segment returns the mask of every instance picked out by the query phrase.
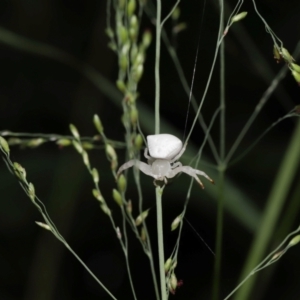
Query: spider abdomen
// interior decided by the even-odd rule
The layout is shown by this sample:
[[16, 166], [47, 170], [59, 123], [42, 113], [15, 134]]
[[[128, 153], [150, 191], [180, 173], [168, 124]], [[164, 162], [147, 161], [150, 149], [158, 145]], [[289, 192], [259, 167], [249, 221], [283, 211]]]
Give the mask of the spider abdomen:
[[162, 159], [169, 160], [176, 156], [180, 151], [182, 148], [182, 141], [175, 136], [174, 135], [166, 134], [158, 134], [154, 135], [148, 135], [147, 138], [148, 145], [149, 151], [151, 157], [157, 159]]

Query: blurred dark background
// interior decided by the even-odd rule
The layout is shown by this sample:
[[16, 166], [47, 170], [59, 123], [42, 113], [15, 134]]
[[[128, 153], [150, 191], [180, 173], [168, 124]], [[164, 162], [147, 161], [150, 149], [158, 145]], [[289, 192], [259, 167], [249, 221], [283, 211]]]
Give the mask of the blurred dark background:
[[[69, 123], [75, 124], [83, 136], [92, 136], [96, 133], [91, 119], [96, 112], [100, 116], [108, 138], [119, 140], [124, 139], [124, 130], [120, 121], [122, 113], [121, 108], [68, 62], [50, 58], [43, 52], [32, 53], [25, 38], [58, 48], [92, 67], [113, 84], [117, 78], [118, 65], [115, 54], [107, 47], [108, 39], [105, 34], [106, 16], [106, 1], [61, 1], [51, 0], [35, 1], [0, 1], [0, 130], [8, 130], [16, 132], [69, 134]], [[91, 194], [93, 184], [78, 154], [71, 148], [59, 149], [55, 143], [47, 143], [35, 149], [12, 148], [11, 158], [26, 167], [29, 181], [34, 183], [36, 191], [61, 233], [72, 247], [118, 299], [132, 299], [123, 254], [108, 219], [102, 212]], [[66, 249], [49, 233], [39, 228], [33, 221], [44, 221], [7, 169], [4, 162], [0, 162], [0, 299], [110, 299]], [[249, 13], [246, 19], [234, 26], [226, 38], [226, 81], [227, 125], [226, 148], [230, 147], [259, 100], [273, 79], [284, 66], [275, 62], [272, 55], [273, 43], [263, 24], [254, 12], [251, 0], [242, 8]], [[186, 216], [196, 231], [185, 225], [183, 232], [176, 275], [185, 282], [172, 299], [209, 299], [211, 294], [214, 258], [197, 235], [197, 232], [214, 250], [217, 200], [207, 191], [217, 188], [218, 178], [213, 188], [205, 181], [206, 191], [194, 186]], [[228, 170], [225, 179], [239, 189], [247, 202], [255, 211], [259, 222], [268, 195], [296, 123], [297, 119], [287, 119], [276, 127], [241, 161]], [[215, 48], [218, 26], [218, 11], [213, 1], [202, 4], [202, 1], [182, 1], [180, 19], [187, 24], [187, 29], [178, 35], [176, 42], [178, 55], [189, 83], [191, 81], [199, 36], [199, 52], [194, 85], [194, 95], [200, 101], [210, 69]], [[247, 226], [240, 221], [250, 213], [245, 209], [239, 220], [229, 208], [225, 208], [221, 300], [236, 286], [255, 230], [259, 229], [259, 223]], [[299, 248], [294, 246], [275, 266], [265, 270], [252, 299], [300, 299], [299, 279], [300, 271]], [[162, 46], [161, 71], [161, 117], [174, 131], [184, 135], [188, 100], [166, 49]], [[251, 128], [237, 153], [241, 153], [271, 124], [299, 104], [300, 90], [289, 71]], [[296, 1], [257, 1], [259, 11], [290, 52], [294, 52], [300, 36], [300, 2]], [[163, 198], [166, 256], [170, 254], [178, 235], [167, 230], [175, 217], [181, 212], [190, 180], [185, 174], [167, 185]], [[130, 259], [134, 281], [139, 299], [152, 300], [154, 296], [148, 262], [133, 234], [130, 234]], [[101, 177], [100, 188], [112, 208], [117, 225], [122, 223], [117, 207], [111, 198], [111, 192], [115, 185], [104, 151], [92, 150], [90, 154], [92, 165], [98, 168]], [[137, 102], [153, 114], [154, 107], [154, 42], [147, 53], [144, 75], [139, 86], [140, 97]], [[156, 252], [155, 197], [152, 179], [141, 174], [145, 208], [151, 208], [148, 227], [151, 233], [153, 248]], [[217, 64], [202, 112], [208, 123], [217, 107], [219, 99], [219, 62]], [[190, 145], [199, 148], [205, 135], [197, 124]], [[128, 185], [128, 197], [135, 203], [137, 194], [131, 172]], [[163, 1], [163, 12], [165, 16], [174, 1]], [[141, 27], [155, 30], [145, 15]], [[217, 144], [219, 139], [219, 127], [217, 122], [212, 131]], [[205, 158], [214, 160], [209, 147], [205, 147]], [[118, 150], [120, 164], [125, 160], [125, 150]], [[187, 126], [188, 131], [195, 113], [190, 111]], [[298, 213], [289, 231], [297, 227], [299, 218]], [[291, 192], [298, 184], [300, 174], [296, 174]], [[284, 236], [275, 236], [271, 250]], [[236, 2], [231, 0], [226, 2], [232, 10]], [[165, 28], [170, 35], [172, 27], [169, 22]], [[209, 168], [201, 166], [208, 174], [212, 174]], [[143, 128], [145, 134], [154, 133]]]

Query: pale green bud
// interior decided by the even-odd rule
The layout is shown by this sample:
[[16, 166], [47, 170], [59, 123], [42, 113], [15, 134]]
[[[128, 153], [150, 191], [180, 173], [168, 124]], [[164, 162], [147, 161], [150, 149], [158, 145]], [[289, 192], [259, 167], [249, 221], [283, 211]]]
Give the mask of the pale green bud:
[[101, 121], [98, 115], [96, 113], [93, 117], [93, 122], [95, 127], [100, 134], [103, 134], [104, 129]]
[[71, 132], [74, 137], [78, 140], [80, 139], [80, 136], [78, 131], [76, 127], [72, 124], [70, 124], [69, 127]]
[[42, 228], [46, 230], [52, 231], [51, 230], [50, 226], [44, 223], [40, 222], [38, 222], [36, 221], [35, 223]]
[[136, 107], [132, 107], [132, 109], [130, 111], [130, 119], [132, 124], [135, 125], [137, 123], [138, 117], [138, 109], [137, 111]]
[[127, 8], [127, 12], [129, 17], [132, 16], [132, 15], [135, 11], [136, 7], [136, 0], [129, 0], [128, 3]]
[[144, 227], [141, 228], [140, 237], [143, 242], [145, 242], [147, 240], [147, 236], [146, 231]]
[[121, 26], [123, 25], [119, 26], [117, 30], [118, 32], [119, 37], [123, 45], [124, 44], [127, 42], [128, 38], [128, 33], [127, 29], [123, 26]]
[[165, 263], [164, 266], [165, 273], [166, 273], [170, 270], [172, 263], [172, 259], [170, 258], [168, 258]]
[[179, 7], [176, 7], [171, 16], [174, 21], [177, 21], [179, 19], [180, 15], [181, 12]]
[[175, 291], [177, 287], [177, 279], [175, 274], [173, 273], [172, 272], [170, 279], [170, 285], [173, 291]]
[[113, 194], [112, 192], [113, 198], [118, 205], [121, 206], [122, 206], [123, 203], [121, 194], [120, 194], [118, 190], [114, 189], [113, 190]]
[[120, 192], [123, 193], [125, 192], [127, 183], [126, 180], [125, 176], [122, 174], [121, 174], [118, 179], [117, 181], [118, 187]]
[[109, 216], [111, 216], [111, 211], [108, 206], [104, 203], [102, 204], [100, 204], [100, 208], [101, 208], [103, 212]]
[[273, 51], [274, 59], [278, 62], [280, 62], [281, 58], [282, 58], [278, 47], [275, 45], [273, 47]]
[[83, 150], [81, 144], [76, 141], [77, 140], [72, 140], [72, 143], [74, 147], [80, 155], [81, 153], [82, 155]]
[[300, 242], [300, 235], [296, 235], [289, 243], [288, 245], [290, 246], [294, 246]]
[[128, 62], [127, 56], [122, 53], [121, 52], [119, 59], [119, 65], [121, 70], [125, 72], [127, 70]]
[[152, 33], [148, 30], [144, 32], [142, 38], [142, 44], [144, 48], [148, 48], [151, 43], [152, 39]]
[[114, 149], [110, 144], [106, 144], [106, 152], [108, 156], [111, 160], [117, 160], [117, 155]]
[[62, 139], [57, 140], [56, 143], [58, 145], [62, 147], [69, 146], [72, 142], [71, 140], [62, 138]]
[[137, 66], [132, 69], [132, 78], [137, 84], [141, 78], [143, 74], [143, 65], [141, 64]]
[[130, 200], [129, 199], [126, 205], [126, 210], [128, 214], [131, 214], [132, 212], [132, 201]]
[[125, 93], [126, 89], [126, 86], [123, 80], [117, 80], [116, 83], [117, 88], [123, 93]]
[[281, 54], [284, 60], [288, 63], [291, 63], [295, 60], [294, 59], [291, 55], [287, 49], [282, 47], [281, 50]]
[[134, 43], [131, 48], [130, 55], [131, 61], [135, 61], [135, 59], [138, 53], [138, 46]]
[[7, 139], [4, 139], [1, 135], [0, 138], [0, 145], [4, 152], [8, 155], [9, 155], [10, 151], [9, 146], [6, 140]]
[[99, 202], [104, 203], [104, 200], [100, 192], [98, 191], [100, 190], [94, 189], [92, 191], [93, 195]]
[[143, 139], [141, 135], [139, 134], [137, 134], [134, 141], [134, 144], [138, 151], [139, 150], [142, 148], [143, 144]]
[[108, 37], [112, 39], [114, 37], [114, 33], [112, 29], [111, 28], [107, 28], [105, 31], [105, 33], [106, 33]]
[[231, 24], [235, 22], [237, 22], [243, 19], [247, 16], [248, 12], [242, 12], [232, 17], [231, 22]]
[[291, 63], [290, 65], [293, 70], [299, 73], [300, 73], [300, 66], [294, 63]]
[[19, 163], [15, 162], [13, 164], [15, 173], [18, 178], [23, 181], [26, 182], [26, 171]]
[[38, 139], [33, 139], [28, 142], [27, 145], [29, 147], [33, 148], [37, 147], [43, 143], [45, 142], [45, 140], [41, 138], [36, 138]]
[[99, 182], [99, 174], [97, 169], [95, 168], [93, 168], [91, 172], [92, 172], [92, 175], [94, 183], [98, 184]]
[[135, 221], [135, 225], [138, 226], [146, 219], [149, 213], [149, 209], [143, 212], [137, 217]]
[[292, 71], [292, 74], [297, 83], [300, 84], [300, 73], [296, 72], [297, 71]]
[[89, 158], [87, 152], [83, 150], [82, 155], [83, 161], [86, 167], [88, 167], [90, 170], [90, 165]]
[[29, 183], [28, 188], [28, 193], [30, 198], [34, 203], [35, 199], [35, 189], [33, 184], [31, 183]]
[[171, 225], [171, 231], [174, 231], [178, 227], [182, 220], [182, 215], [180, 215], [176, 217], [173, 221]]

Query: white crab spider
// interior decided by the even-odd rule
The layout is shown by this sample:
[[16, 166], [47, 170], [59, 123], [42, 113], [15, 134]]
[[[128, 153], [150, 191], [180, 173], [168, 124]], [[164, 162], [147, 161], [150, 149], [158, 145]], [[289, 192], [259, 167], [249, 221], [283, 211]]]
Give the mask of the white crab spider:
[[[116, 175], [118, 175], [125, 170], [135, 165], [141, 171], [147, 175], [152, 176], [156, 180], [165, 181], [163, 182], [167, 183], [167, 178], [172, 178], [178, 174], [178, 173], [183, 172], [195, 178], [202, 188], [204, 188], [204, 186], [200, 180], [197, 175], [203, 176], [213, 183], [213, 180], [204, 172], [193, 168], [189, 166], [182, 166], [181, 162], [176, 162], [182, 155], [186, 149], [186, 145], [183, 146], [182, 141], [175, 136], [170, 134], [157, 134], [153, 135], [147, 135], [147, 141], [149, 149], [145, 147], [144, 155], [148, 160], [148, 164], [138, 160], [133, 159], [127, 162], [120, 167]], [[148, 149], [150, 155], [148, 155]]]

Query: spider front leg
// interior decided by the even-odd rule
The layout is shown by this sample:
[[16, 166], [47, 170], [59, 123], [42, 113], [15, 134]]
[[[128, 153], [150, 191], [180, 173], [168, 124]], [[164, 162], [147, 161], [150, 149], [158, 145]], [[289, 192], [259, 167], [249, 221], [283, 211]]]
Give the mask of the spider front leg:
[[171, 171], [168, 175], [169, 178], [171, 178], [175, 176], [180, 172], [183, 172], [195, 178], [195, 179], [203, 189], [204, 187], [204, 186], [200, 179], [199, 179], [197, 175], [200, 175], [204, 177], [210, 181], [212, 183], [214, 183], [214, 181], [204, 172], [193, 168], [189, 166], [179, 166]]
[[154, 177], [153, 175], [151, 166], [145, 163], [138, 160], [131, 160], [127, 162], [120, 167], [117, 173], [117, 177], [118, 176], [125, 170], [133, 166], [135, 166], [146, 175]]

